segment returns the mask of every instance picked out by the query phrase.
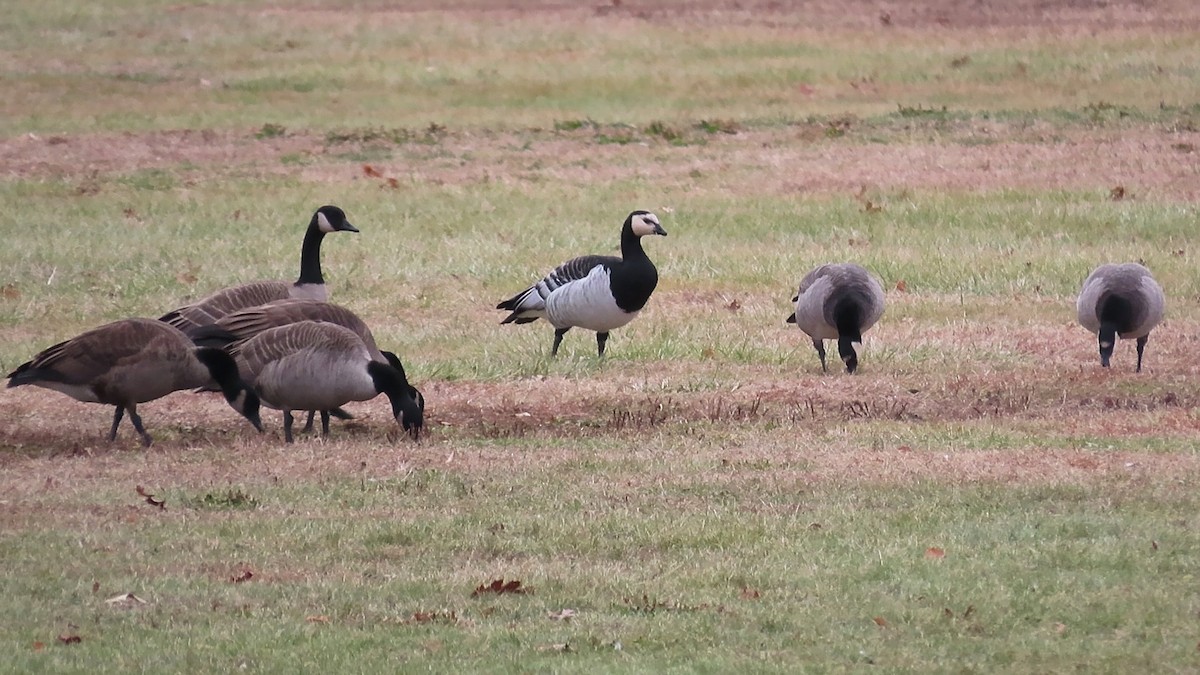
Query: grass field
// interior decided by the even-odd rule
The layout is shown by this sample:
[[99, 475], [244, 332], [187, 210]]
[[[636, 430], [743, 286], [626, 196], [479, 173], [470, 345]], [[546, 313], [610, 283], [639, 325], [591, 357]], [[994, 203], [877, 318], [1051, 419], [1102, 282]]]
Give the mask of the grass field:
[[[322, 256], [334, 299], [367, 319], [383, 347], [397, 351], [427, 400], [428, 434], [413, 444], [390, 419], [386, 398], [348, 406], [358, 418], [285, 448], [278, 413], [265, 412], [262, 437], [214, 398], [182, 392], [140, 408], [156, 445], [144, 451], [128, 428], [108, 444], [110, 410], [30, 387], [0, 391], [0, 644], [3, 672], [1197, 672], [1200, 668], [1200, 291], [1195, 230], [1200, 218], [1200, 8], [1183, 0], [1095, 3], [817, 2], [349, 2], [141, 2], [19, 4], [0, 17], [0, 234], [0, 366], [5, 374], [44, 347], [114, 318], [156, 315], [226, 284], [296, 275], [302, 231], [317, 205], [339, 204], [362, 233], [329, 235]], [[615, 252], [620, 221], [635, 207], [656, 211], [670, 235], [646, 243], [662, 279], [644, 314], [614, 334], [602, 362], [590, 333], [572, 330], [552, 361], [548, 325], [501, 326], [493, 306], [574, 254]], [[815, 264], [857, 260], [884, 279], [888, 313], [868, 335], [859, 374], [823, 373], [809, 341], [784, 322], [797, 281]], [[1074, 323], [1074, 293], [1096, 263], [1143, 260], [1167, 291], [1168, 318], [1150, 337], [1144, 373], [1135, 374], [1133, 344], [1119, 343], [1111, 370], [1100, 369], [1095, 338]], [[521, 593], [473, 592], [499, 579], [519, 581]]]

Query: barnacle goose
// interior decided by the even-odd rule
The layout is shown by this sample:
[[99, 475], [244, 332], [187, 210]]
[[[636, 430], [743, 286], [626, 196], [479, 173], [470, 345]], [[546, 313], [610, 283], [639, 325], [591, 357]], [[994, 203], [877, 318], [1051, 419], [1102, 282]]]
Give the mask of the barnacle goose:
[[1118, 336], [1125, 339], [1136, 338], [1137, 360], [1136, 373], [1141, 371], [1145, 346], [1150, 332], [1163, 318], [1165, 307], [1164, 292], [1147, 268], [1137, 263], [1104, 264], [1094, 269], [1084, 282], [1077, 300], [1077, 318], [1079, 323], [1090, 331], [1098, 335], [1099, 351], [1102, 367], [1108, 367]]
[[862, 341], [862, 334], [875, 324], [883, 313], [885, 298], [881, 283], [861, 266], [850, 263], [823, 264], [808, 273], [800, 282], [798, 293], [792, 300], [796, 311], [787, 319], [787, 323], [794, 323], [810, 337], [821, 361], [822, 369], [826, 371], [826, 354], [823, 343], [824, 339], [837, 339], [839, 354], [850, 374], [856, 371], [858, 360], [853, 343]]
[[644, 306], [655, 289], [658, 279], [657, 270], [644, 251], [640, 238], [649, 235], [667, 235], [655, 214], [644, 210], [635, 210], [625, 219], [621, 232], [621, 257], [592, 255], [578, 257], [565, 262], [533, 285], [509, 299], [499, 303], [495, 308], [511, 312], [501, 323], [528, 323], [544, 317], [556, 330], [550, 355], [556, 355], [564, 334], [574, 326], [595, 331], [599, 355], [603, 356], [609, 332], [630, 322]]

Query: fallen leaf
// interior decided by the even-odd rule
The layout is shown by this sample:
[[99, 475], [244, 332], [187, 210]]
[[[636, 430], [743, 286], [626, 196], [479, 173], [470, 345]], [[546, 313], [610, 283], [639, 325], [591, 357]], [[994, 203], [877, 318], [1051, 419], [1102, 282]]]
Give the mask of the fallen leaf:
[[399, 180], [393, 177], [386, 178], [386, 184], [388, 188], [395, 189], [399, 189], [400, 185]]
[[46, 646], [44, 642], [39, 641], [35, 641], [32, 646], [34, 651], [42, 651]]
[[952, 610], [949, 608], [944, 608], [943, 611], [944, 616], [948, 618], [954, 618], [954, 614]]
[[550, 652], [560, 652], [567, 653], [572, 651], [572, 649], [568, 643], [557, 643], [544, 646], [539, 648], [539, 651]]
[[549, 612], [548, 615], [552, 620], [568, 621], [576, 616], [576, 610], [564, 608], [558, 612]]
[[363, 164], [362, 169], [364, 174], [369, 177], [381, 178], [384, 175], [380, 171], [373, 166], [369, 164]]
[[92, 586], [92, 593], [95, 594], [100, 590], [100, 583], [97, 581], [95, 581]]
[[1157, 541], [1156, 540], [1152, 540], [1151, 544], [1152, 550], [1158, 551], [1159, 545]]
[[195, 283], [198, 279], [196, 275], [185, 271], [186, 272], [181, 272], [176, 275], [176, 279], [180, 284], [190, 285]]
[[255, 576], [251, 569], [243, 569], [241, 573], [230, 577], [230, 581], [234, 583], [243, 583], [250, 580]]
[[821, 530], [823, 526], [820, 522], [811, 522], [808, 527], [809, 529], [814, 531]]
[[329, 617], [324, 615], [311, 615], [306, 617], [306, 622], [311, 623], [328, 624], [330, 621]]
[[19, 289], [13, 282], [0, 286], [0, 293], [6, 300], [15, 300], [20, 298], [21, 294]]
[[57, 637], [58, 641], [64, 644], [77, 644], [82, 642], [82, 638], [78, 635], [70, 634], [72, 635], [62, 634]]
[[740, 592], [739, 597], [743, 599], [757, 599], [761, 597], [761, 592], [756, 589], [754, 589], [747, 587], [743, 587]]
[[908, 292], [907, 284], [905, 280], [901, 279], [896, 282], [895, 289], [900, 292]]
[[165, 500], [156, 498], [155, 495], [151, 494], [144, 489], [141, 485], [136, 485], [136, 491], [139, 496], [143, 497], [146, 503], [161, 509], [165, 509]]
[[533, 590], [522, 586], [522, 582], [518, 580], [510, 580], [506, 582], [503, 578], [492, 581], [488, 584], [483, 584], [476, 588], [472, 595], [474, 597], [487, 593], [502, 594], [524, 594]]
[[1110, 191], [1110, 199], [1114, 201], [1120, 201], [1126, 198], [1127, 194], [1126, 189], [1122, 186], [1119, 185], [1114, 187]]
[[1060, 635], [1064, 634], [1067, 628], [1065, 624], [1061, 622], [1057, 622], [1054, 624], [1055, 632]]
[[123, 606], [142, 605], [147, 604], [146, 601], [131, 593], [126, 593], [107, 599], [105, 603], [112, 606], [123, 605]]
[[969, 617], [974, 613], [975, 609], [974, 605], [969, 605], [966, 610], [965, 609], [961, 617], [965, 619]]
[[742, 307], [740, 302], [736, 299], [733, 299], [726, 307], [728, 310], [735, 313], [739, 311]]
[[944, 557], [945, 553], [944, 549], [937, 547], [931, 547], [926, 550], [925, 555], [927, 558], [934, 559], [940, 559]]
[[874, 623], [878, 626], [886, 628], [889, 625], [887, 620], [881, 616], [877, 616], [873, 618]]

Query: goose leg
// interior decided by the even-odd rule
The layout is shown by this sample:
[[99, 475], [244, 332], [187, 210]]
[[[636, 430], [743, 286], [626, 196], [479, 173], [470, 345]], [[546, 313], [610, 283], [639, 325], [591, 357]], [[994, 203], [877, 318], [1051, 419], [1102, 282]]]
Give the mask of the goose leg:
[[570, 330], [570, 326], [565, 328], [560, 328], [555, 330], [555, 335], [552, 347], [551, 356], [556, 356], [557, 353], [562, 340], [566, 332]]
[[285, 437], [285, 443], [293, 443], [294, 440], [292, 431], [294, 420], [291, 410], [284, 410], [283, 414]]
[[1145, 346], [1148, 340], [1148, 335], [1138, 338], [1136, 342], [1137, 352], [1137, 365], [1136, 372], [1141, 372], [1142, 368], [1143, 354]]
[[320, 411], [322, 429], [321, 434], [322, 438], [327, 438], [329, 434], [330, 412], [325, 410]]
[[604, 355], [606, 343], [609, 337], [609, 332], [598, 332], [596, 336], [598, 348], [598, 355], [602, 357]]
[[137, 413], [135, 405], [130, 405], [128, 409], [128, 413], [135, 430], [141, 435], [144, 447], [150, 447], [153, 441], [151, 437], [144, 428], [141, 418]]
[[124, 407], [118, 404], [115, 408], [114, 416], [108, 440], [111, 442], [115, 440], [119, 425], [123, 418], [124, 412]]
[[826, 352], [822, 340], [814, 338], [812, 341], [820, 359], [823, 372], [827, 372], [826, 361]]
[[306, 423], [301, 432], [302, 433], [308, 433], [312, 431], [314, 427], [314, 421], [315, 411], [310, 410], [308, 413]]

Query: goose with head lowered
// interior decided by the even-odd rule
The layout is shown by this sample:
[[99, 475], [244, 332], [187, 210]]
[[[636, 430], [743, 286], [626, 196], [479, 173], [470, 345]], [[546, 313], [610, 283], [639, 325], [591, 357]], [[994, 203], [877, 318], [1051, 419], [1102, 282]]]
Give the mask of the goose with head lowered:
[[1141, 372], [1144, 350], [1149, 334], [1163, 319], [1165, 308], [1165, 297], [1162, 289], [1146, 267], [1137, 263], [1103, 264], [1093, 270], [1084, 282], [1077, 300], [1077, 318], [1079, 323], [1093, 333], [1097, 334], [1101, 366], [1108, 368], [1118, 338], [1136, 339], [1137, 361], [1136, 372]]
[[292, 443], [293, 410], [322, 410], [322, 436], [328, 436], [329, 411], [351, 401], [367, 401], [382, 393], [391, 401], [393, 417], [416, 440], [423, 425], [424, 400], [419, 391], [410, 384], [399, 360], [392, 364], [374, 360], [368, 347], [355, 332], [343, 326], [323, 321], [302, 321], [268, 329], [232, 346], [231, 351], [244, 375], [266, 405], [283, 411], [286, 442]]
[[219, 389], [229, 404], [261, 431], [259, 399], [241, 378], [235, 360], [221, 349], [196, 346], [178, 329], [156, 320], [131, 318], [103, 325], [46, 349], [8, 375], [8, 387], [33, 385], [61, 392], [81, 402], [93, 402], [116, 406], [108, 440], [115, 440], [119, 424], [126, 412], [146, 447], [153, 443], [137, 411], [137, 404], [157, 399], [178, 390], [206, 387]]
[[[402, 371], [399, 358], [392, 352], [379, 349], [371, 331], [365, 322], [350, 309], [333, 303], [304, 299], [287, 299], [247, 308], [225, 315], [212, 324], [191, 329], [187, 333], [197, 345], [228, 348], [239, 342], [247, 340], [266, 330], [302, 321], [324, 321], [346, 327], [355, 333], [365, 344], [373, 361], [389, 364]], [[333, 416], [343, 419], [353, 419], [350, 414], [339, 408], [327, 411]], [[311, 409], [303, 431], [311, 431], [314, 419]], [[423, 409], [423, 400], [418, 403]]]
[[657, 216], [649, 211], [635, 209], [625, 220], [620, 235], [621, 257], [594, 255], [581, 256], [565, 262], [529, 288], [498, 304], [496, 308], [511, 312], [501, 323], [528, 323], [544, 318], [556, 329], [550, 356], [556, 355], [565, 333], [574, 327], [595, 331], [599, 356], [603, 356], [610, 331], [631, 322], [642, 309], [655, 289], [658, 279], [657, 269], [643, 250], [642, 237], [650, 235], [667, 236]]
[[360, 232], [347, 219], [343, 209], [326, 204], [314, 212], [306, 232], [301, 251], [300, 275], [295, 282], [279, 281], [258, 281], [224, 288], [188, 305], [173, 310], [160, 317], [161, 320], [185, 331], [214, 322], [226, 314], [248, 307], [290, 298], [304, 298], [324, 301], [329, 298], [320, 263], [321, 244], [326, 234], [334, 232]]
[[792, 299], [796, 310], [786, 321], [795, 324], [810, 337], [820, 359], [823, 371], [827, 371], [824, 339], [838, 340], [838, 352], [849, 373], [856, 372], [858, 361], [854, 343], [862, 343], [862, 334], [874, 325], [883, 314], [885, 297], [882, 286], [879, 281], [861, 266], [851, 263], [824, 264], [812, 270], [801, 280], [797, 295]]

